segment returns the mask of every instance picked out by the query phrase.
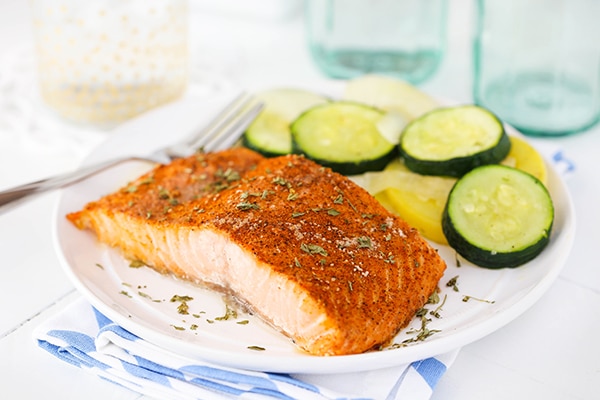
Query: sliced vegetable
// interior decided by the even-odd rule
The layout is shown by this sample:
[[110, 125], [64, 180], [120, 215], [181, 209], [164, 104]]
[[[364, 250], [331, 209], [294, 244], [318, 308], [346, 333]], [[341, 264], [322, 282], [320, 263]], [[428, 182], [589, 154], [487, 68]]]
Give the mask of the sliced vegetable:
[[396, 146], [385, 139], [380, 130], [379, 125], [386, 117], [386, 113], [378, 109], [358, 103], [339, 101], [321, 105], [311, 108], [294, 121], [291, 126], [293, 148], [295, 152], [303, 154], [307, 157], [342, 174], [349, 175], [359, 174], [367, 171], [380, 170], [384, 168], [396, 154]]
[[291, 122], [308, 109], [319, 104], [327, 103], [329, 99], [322, 95], [305, 90], [290, 88], [279, 88], [265, 91], [256, 95], [257, 99], [262, 100], [265, 105], [264, 109], [247, 129], [243, 137], [243, 145], [267, 156], [276, 156], [292, 153], [292, 148], [290, 126]]
[[529, 174], [511, 167], [500, 165], [489, 165], [476, 168], [466, 174], [456, 182], [450, 193], [442, 217], [442, 228], [450, 246], [466, 259], [479, 266], [491, 268], [517, 267], [536, 257], [548, 244], [554, 217], [554, 210], [551, 198], [545, 186], [536, 178]]
[[498, 163], [504, 159], [510, 150], [510, 141], [501, 121], [488, 110], [478, 106], [469, 105], [455, 107], [439, 108], [418, 118], [409, 124], [401, 134], [400, 143], [400, 152], [408, 168], [415, 172], [426, 175], [435, 175], [459, 177], [474, 168], [483, 165]]
[[407, 123], [420, 116], [439, 107], [438, 102], [416, 87], [405, 81], [395, 78], [368, 74], [348, 81], [342, 99], [363, 103], [383, 110], [400, 114]]
[[450, 191], [456, 181], [456, 178], [437, 176], [420, 175], [411, 171], [399, 160], [394, 160], [386, 168], [380, 179], [386, 181], [381, 183], [387, 188], [375, 195], [378, 200], [392, 209], [391, 211], [400, 216], [408, 223], [419, 230], [423, 236], [440, 244], [447, 244], [446, 238], [442, 231], [441, 220], [443, 210]]
[[503, 165], [511, 166], [531, 174], [545, 184], [547, 183], [547, 170], [545, 162], [541, 154], [526, 141], [522, 138], [517, 136], [510, 136], [511, 148], [509, 153], [502, 162]]

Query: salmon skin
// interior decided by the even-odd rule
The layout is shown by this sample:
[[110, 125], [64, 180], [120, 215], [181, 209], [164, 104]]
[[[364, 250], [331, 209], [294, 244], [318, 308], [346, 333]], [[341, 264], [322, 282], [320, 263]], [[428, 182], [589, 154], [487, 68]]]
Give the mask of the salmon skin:
[[192, 282], [205, 284], [230, 294], [246, 308], [292, 339], [297, 346], [310, 354], [324, 356], [362, 353], [388, 344], [401, 329], [406, 326], [435, 290], [446, 266], [444, 261], [416, 230], [381, 206], [373, 197], [349, 179], [298, 155], [265, 158], [243, 147], [214, 153], [202, 153], [159, 166], [117, 191], [87, 205], [80, 211], [68, 214], [67, 218], [80, 229], [91, 229], [102, 242], [120, 249], [127, 258], [140, 261], [157, 270]]

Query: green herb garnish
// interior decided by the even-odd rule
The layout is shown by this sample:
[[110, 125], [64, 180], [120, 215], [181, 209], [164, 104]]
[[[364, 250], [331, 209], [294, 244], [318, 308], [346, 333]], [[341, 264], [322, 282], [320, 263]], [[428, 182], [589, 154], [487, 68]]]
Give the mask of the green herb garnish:
[[492, 300], [483, 299], [471, 296], [465, 295], [462, 300], [463, 302], [467, 302], [472, 299], [473, 300], [474, 300], [491, 304], [493, 304], [496, 302]]
[[170, 302], [178, 302], [180, 303], [177, 308], [178, 313], [184, 315], [188, 315], [189, 313], [189, 307], [187, 303], [189, 301], [193, 300], [193, 297], [187, 296], [174, 295], [170, 300]]
[[458, 276], [451, 278], [446, 284], [447, 287], [452, 287], [455, 292], [458, 292], [459, 290], [457, 284]]
[[428, 323], [432, 321], [424, 316], [421, 316], [421, 325], [420, 329], [416, 330], [414, 329], [407, 332], [409, 334], [416, 333], [416, 336], [405, 340], [401, 343], [405, 344], [408, 343], [412, 343], [420, 341], [423, 341], [429, 337], [436, 333], [441, 332], [440, 330], [432, 330], [427, 327]]
[[442, 309], [442, 308], [446, 301], [447, 297], [447, 295], [444, 295], [443, 301], [441, 303], [436, 309], [430, 312], [431, 315], [439, 319], [440, 318], [441, 318], [440, 312]]
[[132, 260], [129, 265], [130, 268], [140, 268], [145, 266], [147, 265], [143, 262], [139, 260]]
[[245, 211], [253, 209], [260, 209], [260, 207], [258, 204], [247, 202], [242, 201], [236, 205], [237, 208], [242, 211]]
[[215, 320], [219, 321], [223, 321], [231, 319], [236, 319], [238, 316], [237, 311], [226, 304], [226, 310], [224, 315], [219, 317], [216, 317]]
[[317, 254], [324, 256], [328, 255], [327, 251], [322, 247], [314, 244], [308, 244], [302, 243], [301, 246], [301, 250], [312, 255]]
[[357, 238], [359, 248], [372, 248], [372, 243], [370, 238], [366, 236], [362, 236]]

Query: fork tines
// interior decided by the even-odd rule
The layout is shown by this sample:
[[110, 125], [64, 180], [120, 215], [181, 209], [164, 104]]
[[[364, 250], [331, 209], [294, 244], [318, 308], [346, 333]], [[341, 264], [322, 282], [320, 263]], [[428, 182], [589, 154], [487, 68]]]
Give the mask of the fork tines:
[[207, 151], [216, 151], [225, 149], [230, 147], [237, 142], [246, 128], [256, 117], [263, 108], [264, 104], [258, 101], [253, 97], [243, 92], [234, 99], [204, 128], [199, 137], [194, 143], [190, 143], [190, 147]]

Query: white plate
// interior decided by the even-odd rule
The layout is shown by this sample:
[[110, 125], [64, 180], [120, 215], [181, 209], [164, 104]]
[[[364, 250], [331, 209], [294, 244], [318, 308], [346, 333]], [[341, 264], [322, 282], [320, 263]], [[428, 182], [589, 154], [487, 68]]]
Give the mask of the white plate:
[[[447, 262], [448, 268], [440, 282], [441, 298], [447, 298], [440, 312], [442, 318], [433, 318], [426, 328], [440, 331], [426, 339], [403, 347], [356, 355], [325, 357], [312, 356], [299, 352], [291, 341], [252, 316], [239, 315], [237, 319], [217, 320], [225, 314], [226, 306], [220, 294], [157, 273], [147, 268], [131, 268], [118, 252], [98, 243], [90, 232], [79, 231], [64, 218], [66, 213], [78, 210], [86, 203], [115, 190], [149, 168], [148, 164], [132, 162], [114, 168], [63, 190], [56, 210], [55, 239], [58, 253], [66, 272], [83, 295], [104, 314], [131, 332], [163, 348], [200, 360], [210, 361], [229, 366], [263, 371], [322, 374], [369, 370], [398, 365], [450, 351], [474, 341], [500, 328], [521, 314], [537, 301], [557, 277], [571, 248], [575, 229], [575, 219], [572, 203], [563, 181], [549, 164], [548, 185], [555, 205], [556, 215], [550, 243], [540, 256], [524, 266], [514, 269], [490, 270], [473, 266], [464, 261], [458, 267], [454, 251], [446, 247], [434, 244]], [[86, 162], [91, 162], [133, 152], [143, 153], [183, 137], [202, 120], [212, 115], [230, 96], [225, 96], [208, 102], [183, 101], [149, 113], [120, 127], [106, 142], [94, 151]], [[169, 302], [173, 295], [190, 296], [195, 299], [189, 302], [190, 316], [177, 313], [178, 302]], [[397, 344], [416, 335], [406, 331], [420, 329], [420, 321], [416, 321], [397, 335]], [[454, 276], [458, 276], [458, 292], [445, 285]], [[464, 303], [464, 295], [490, 301], [471, 300]]]

